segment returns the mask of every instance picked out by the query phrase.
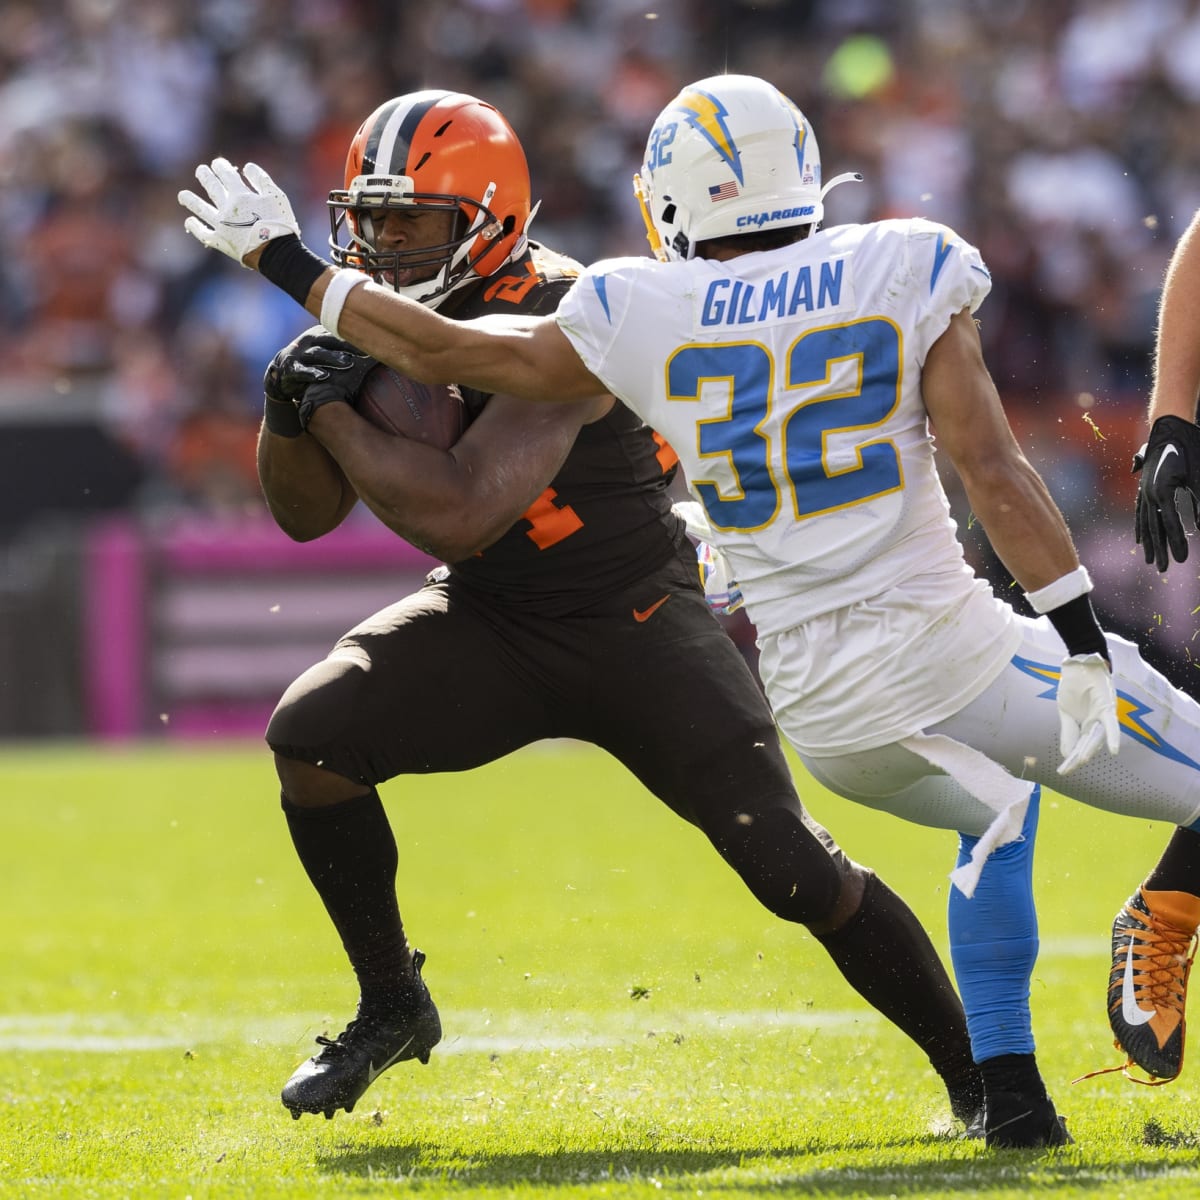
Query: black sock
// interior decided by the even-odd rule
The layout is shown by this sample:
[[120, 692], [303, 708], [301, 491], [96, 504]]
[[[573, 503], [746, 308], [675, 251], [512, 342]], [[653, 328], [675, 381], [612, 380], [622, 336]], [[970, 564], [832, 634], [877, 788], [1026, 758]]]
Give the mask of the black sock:
[[1174, 832], [1165, 850], [1143, 885], [1151, 890], [1180, 891], [1195, 895], [1200, 894], [1200, 833], [1179, 826]]
[[389, 1005], [409, 991], [413, 974], [412, 958], [399, 913], [395, 887], [398, 856], [395, 840], [378, 793], [373, 789], [367, 794], [336, 804], [316, 808], [296, 805], [283, 796], [282, 805], [295, 849], [306, 872], [330, 916], [357, 977], [364, 1005]]
[[966, 1120], [982, 1104], [983, 1090], [978, 1068], [972, 1058], [965, 1016], [959, 996], [926, 931], [902, 899], [875, 875], [869, 875], [860, 908], [841, 929], [817, 936], [847, 981], [858, 993], [920, 1046], [952, 1096], [956, 1116]]
[[1047, 1094], [1034, 1054], [1017, 1054], [1013, 1053], [996, 1056], [983, 1061], [980, 1066], [987, 1092], [991, 1095], [999, 1093], [1014, 1093], [1036, 1100], [1047, 1099]]

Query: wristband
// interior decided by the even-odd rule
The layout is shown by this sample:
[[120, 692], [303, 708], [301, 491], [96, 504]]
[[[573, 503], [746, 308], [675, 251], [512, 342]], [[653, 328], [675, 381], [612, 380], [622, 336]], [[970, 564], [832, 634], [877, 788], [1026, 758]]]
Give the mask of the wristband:
[[1095, 653], [1111, 663], [1105, 636], [1092, 609], [1090, 598], [1086, 595], [1080, 595], [1045, 613], [1047, 618], [1053, 626], [1065, 645], [1069, 656], [1085, 655]]
[[296, 405], [289, 401], [276, 400], [265, 396], [264, 407], [264, 424], [268, 431], [275, 435], [287, 438], [299, 437], [304, 431]]
[[340, 337], [339, 328], [340, 316], [346, 300], [351, 290], [358, 285], [369, 281], [369, 276], [350, 268], [343, 268], [336, 273], [330, 281], [322, 299], [320, 322], [323, 327], [335, 336]]
[[1084, 596], [1092, 590], [1092, 582], [1086, 568], [1081, 565], [1074, 570], [1060, 577], [1042, 588], [1026, 593], [1026, 598], [1036, 613], [1045, 614], [1078, 597]]
[[330, 268], [330, 264], [316, 255], [304, 245], [296, 235], [290, 234], [269, 240], [261, 253], [258, 263], [258, 272], [284, 291], [303, 307], [313, 285], [323, 272]]

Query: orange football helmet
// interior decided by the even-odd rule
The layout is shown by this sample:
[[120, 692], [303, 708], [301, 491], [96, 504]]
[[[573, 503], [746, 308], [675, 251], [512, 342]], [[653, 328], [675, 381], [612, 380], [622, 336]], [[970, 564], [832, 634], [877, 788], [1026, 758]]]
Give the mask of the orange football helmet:
[[[453, 290], [493, 274], [527, 248], [527, 226], [532, 218], [528, 166], [522, 146], [509, 124], [494, 106], [466, 94], [428, 89], [387, 100], [363, 122], [351, 143], [345, 169], [345, 188], [329, 192], [331, 258], [335, 264], [367, 272], [384, 283], [401, 272], [430, 275], [425, 280], [393, 286], [402, 294], [434, 308]], [[373, 212], [394, 207], [457, 211], [450, 240], [415, 255], [376, 249]]]

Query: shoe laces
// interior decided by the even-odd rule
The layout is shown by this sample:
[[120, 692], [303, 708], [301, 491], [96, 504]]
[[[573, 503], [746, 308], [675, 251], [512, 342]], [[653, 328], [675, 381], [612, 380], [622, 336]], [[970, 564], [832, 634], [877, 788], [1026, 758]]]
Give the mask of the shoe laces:
[[1151, 1077], [1143, 1078], [1131, 1072], [1135, 1069], [1141, 1069], [1128, 1053], [1124, 1051], [1119, 1040], [1114, 1039], [1113, 1045], [1119, 1051], [1127, 1053], [1126, 1061], [1118, 1065], [1099, 1069], [1086, 1073], [1070, 1081], [1072, 1085], [1107, 1074], [1120, 1072], [1130, 1082], [1143, 1086], [1154, 1087], [1161, 1086], [1172, 1082], [1178, 1077], [1178, 1073], [1167, 1077]]
[[347, 1027], [333, 1039], [323, 1035], [316, 1035], [315, 1042], [325, 1048], [320, 1053], [319, 1057], [326, 1060], [337, 1058], [348, 1052], [351, 1047], [350, 1043], [354, 1040], [356, 1029], [360, 1027], [361, 1018], [357, 1017], [348, 1023]]
[[[1153, 912], [1127, 903], [1122, 910], [1130, 922], [1125, 928], [1134, 945], [1134, 985], [1138, 1002], [1149, 999], [1157, 1010], [1177, 1010], [1183, 1028], [1187, 978], [1197, 950], [1197, 932], [1189, 933], [1164, 921]], [[1163, 1086], [1179, 1076], [1141, 1078], [1130, 1071], [1139, 1067], [1127, 1051], [1126, 1061], [1122, 1064], [1089, 1072], [1070, 1082], [1075, 1083], [1106, 1074], [1119, 1072], [1131, 1082], [1145, 1086]], [[1114, 1039], [1114, 1048], [1124, 1050], [1119, 1040]], [[1123, 968], [1114, 963], [1112, 970], [1114, 975]]]
[[1125, 927], [1134, 944], [1134, 983], [1138, 1001], [1149, 999], [1157, 1010], [1172, 1009], [1179, 1011], [1182, 1020], [1188, 974], [1196, 952], [1196, 934], [1184, 931], [1161, 920], [1153, 911], [1145, 912], [1126, 903], [1123, 910], [1134, 922]]

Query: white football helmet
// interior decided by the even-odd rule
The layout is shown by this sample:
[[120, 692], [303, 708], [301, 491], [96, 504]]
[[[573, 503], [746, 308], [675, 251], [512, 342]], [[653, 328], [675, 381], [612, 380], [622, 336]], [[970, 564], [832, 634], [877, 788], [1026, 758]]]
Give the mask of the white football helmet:
[[652, 249], [660, 260], [691, 259], [698, 241], [802, 224], [817, 227], [823, 218], [823, 197], [831, 187], [861, 175], [845, 173], [822, 188], [820, 155], [815, 136], [800, 109], [770, 83], [753, 76], [727, 75], [705, 78], [683, 89], [661, 112], [650, 131], [642, 171], [634, 180]]

